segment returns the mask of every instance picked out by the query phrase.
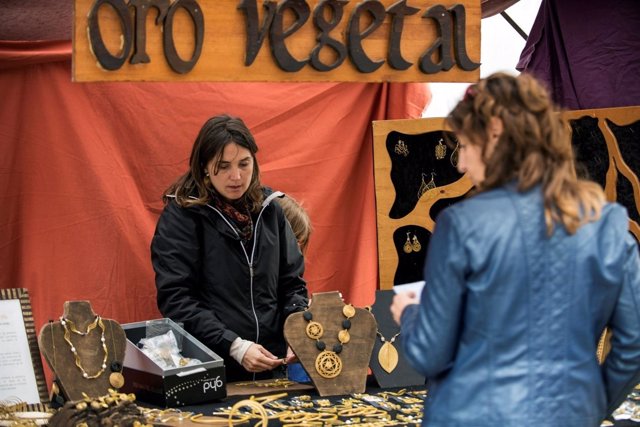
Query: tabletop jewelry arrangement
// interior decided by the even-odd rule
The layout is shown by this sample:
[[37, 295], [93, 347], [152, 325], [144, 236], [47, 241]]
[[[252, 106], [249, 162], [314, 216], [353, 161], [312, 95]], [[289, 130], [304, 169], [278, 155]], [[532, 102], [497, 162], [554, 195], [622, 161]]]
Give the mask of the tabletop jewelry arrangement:
[[249, 422], [256, 426], [267, 426], [271, 420], [285, 427], [304, 426], [331, 426], [335, 425], [368, 426], [420, 425], [422, 419], [423, 401], [427, 392], [423, 389], [408, 390], [402, 389], [397, 391], [386, 391], [372, 394], [356, 393], [337, 399], [320, 398], [307, 395], [298, 395], [289, 397], [287, 392], [264, 396], [255, 396], [239, 401], [232, 406], [220, 409], [209, 414], [182, 412], [178, 410], [150, 410], [146, 412], [148, 422], [162, 422], [169, 425], [173, 422], [189, 419], [192, 423], [214, 425], [236, 425]]

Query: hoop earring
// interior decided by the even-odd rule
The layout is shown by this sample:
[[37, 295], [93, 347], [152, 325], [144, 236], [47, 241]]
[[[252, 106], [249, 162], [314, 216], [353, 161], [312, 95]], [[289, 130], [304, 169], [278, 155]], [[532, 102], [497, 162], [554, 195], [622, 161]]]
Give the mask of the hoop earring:
[[451, 163], [453, 167], [457, 167], [458, 161], [458, 153], [459, 143], [460, 142], [456, 141], [456, 146], [452, 153], [450, 157], [450, 163]]
[[416, 235], [414, 234], [412, 241], [412, 248], [414, 252], [419, 252], [421, 249], [422, 248], [420, 243]]
[[442, 160], [446, 156], [447, 146], [443, 144], [443, 140], [442, 138], [438, 141], [438, 145], [435, 148], [435, 156], [437, 160]]
[[408, 254], [409, 252], [410, 254], [413, 250], [413, 248], [410, 237], [409, 238], [410, 232], [407, 232], [407, 238], [403, 246], [403, 251]]

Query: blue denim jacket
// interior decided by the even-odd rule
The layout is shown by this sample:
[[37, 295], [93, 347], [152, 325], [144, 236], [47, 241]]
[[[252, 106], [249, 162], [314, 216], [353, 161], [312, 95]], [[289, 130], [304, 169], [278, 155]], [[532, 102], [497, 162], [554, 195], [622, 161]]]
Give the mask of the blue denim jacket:
[[[540, 187], [521, 194], [512, 185], [476, 195], [445, 210], [438, 218], [425, 266], [425, 285], [419, 305], [409, 305], [402, 314], [402, 332], [405, 355], [415, 368], [430, 380], [423, 421], [424, 426], [577, 427], [599, 426], [602, 419], [617, 407], [640, 379], [640, 260], [636, 242], [628, 231], [628, 216], [619, 204], [606, 204], [599, 220], [583, 226], [573, 235], [568, 235], [562, 227], [556, 227], [551, 238], [547, 235]], [[596, 353], [598, 339], [607, 324], [613, 331], [612, 348], [603, 366], [598, 365]]]

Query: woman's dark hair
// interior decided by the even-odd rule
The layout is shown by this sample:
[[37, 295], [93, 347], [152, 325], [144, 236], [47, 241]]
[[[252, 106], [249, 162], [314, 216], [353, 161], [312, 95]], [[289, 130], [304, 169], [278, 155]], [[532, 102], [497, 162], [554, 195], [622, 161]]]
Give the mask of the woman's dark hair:
[[166, 203], [169, 196], [174, 196], [176, 201], [180, 206], [203, 205], [209, 201], [212, 193], [216, 193], [206, 173], [206, 165], [213, 159], [217, 159], [213, 172], [217, 174], [224, 149], [228, 145], [234, 143], [250, 151], [253, 161], [253, 172], [249, 187], [243, 197], [252, 212], [257, 212], [260, 208], [264, 197], [259, 178], [259, 168], [256, 156], [258, 148], [250, 131], [241, 119], [227, 115], [220, 115], [211, 118], [203, 125], [193, 145], [189, 163], [189, 170], [175, 181], [165, 192], [163, 199]]

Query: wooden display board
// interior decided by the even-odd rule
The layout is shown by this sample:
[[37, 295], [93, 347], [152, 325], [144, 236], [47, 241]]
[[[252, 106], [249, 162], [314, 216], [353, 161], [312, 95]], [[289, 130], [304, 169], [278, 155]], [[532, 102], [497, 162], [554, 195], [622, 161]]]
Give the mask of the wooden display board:
[[[444, 120], [440, 118], [426, 119], [374, 121], [373, 126], [377, 229], [378, 243], [379, 289], [390, 289], [396, 284], [406, 283], [422, 280], [422, 272], [429, 240], [434, 227], [437, 212], [448, 205], [447, 200], [455, 201], [469, 191], [472, 185], [468, 178], [457, 173], [451, 161], [452, 150], [449, 146], [441, 159], [435, 155], [441, 139], [444, 146]], [[413, 247], [407, 254], [403, 248], [408, 239]], [[432, 179], [435, 187], [423, 191]]]
[[[428, 242], [434, 228], [436, 215], [443, 209], [461, 199], [473, 187], [467, 176], [459, 176], [451, 163], [452, 150], [449, 146], [441, 159], [435, 154], [441, 154], [440, 140], [447, 131], [442, 117], [425, 119], [373, 121], [374, 157], [378, 243], [379, 289], [391, 289], [394, 285], [422, 280]], [[640, 107], [567, 111], [563, 112], [572, 130], [572, 139], [579, 173], [586, 175], [603, 186], [608, 200], [616, 201], [627, 208], [630, 219], [630, 232], [640, 241], [640, 150]], [[432, 177], [434, 182], [423, 193], [424, 185], [431, 182]], [[411, 244], [408, 252], [404, 250], [407, 243]], [[455, 139], [449, 132], [447, 137]]]
[[627, 209], [630, 219], [630, 232], [640, 241], [640, 170], [640, 106], [630, 107], [568, 111], [563, 113], [570, 123], [572, 130], [572, 140], [578, 165], [578, 172], [586, 174], [603, 187], [608, 200], [617, 201]]
[[350, 81], [354, 82], [475, 81], [479, 79], [481, 0], [444, 1], [437, 3], [425, 0], [378, 0], [356, 1], [321, 0], [214, 0], [74, 0], [73, 80], [78, 82], [95, 81]]

